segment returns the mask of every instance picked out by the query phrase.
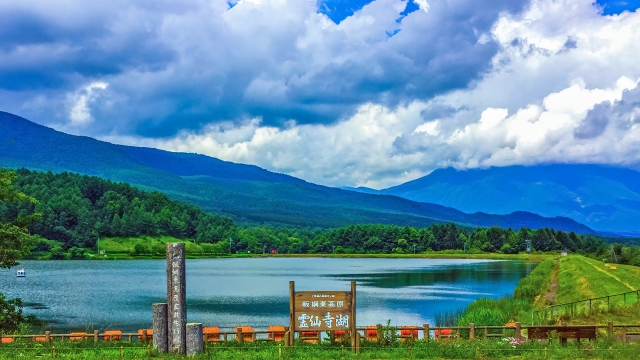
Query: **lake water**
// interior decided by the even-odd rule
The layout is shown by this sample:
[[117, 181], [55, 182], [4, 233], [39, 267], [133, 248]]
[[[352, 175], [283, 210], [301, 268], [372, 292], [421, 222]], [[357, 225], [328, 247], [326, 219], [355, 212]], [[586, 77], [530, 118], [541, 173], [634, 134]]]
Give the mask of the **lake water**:
[[[357, 281], [357, 326], [373, 325], [391, 320], [391, 325], [410, 325], [435, 324], [435, 313], [455, 310], [466, 306], [475, 299], [483, 297], [498, 298], [512, 293], [518, 281], [532, 270], [535, 264], [513, 261], [430, 259], [371, 259], [315, 258], [254, 258], [250, 259], [209, 259], [187, 260], [186, 267], [188, 321], [229, 328], [239, 325], [251, 325], [260, 329], [272, 325], [287, 325], [289, 306], [288, 300], [289, 280], [295, 280], [297, 291], [314, 290], [349, 290], [351, 280]], [[0, 271], [0, 291], [8, 298], [21, 297], [25, 305], [25, 313], [33, 314], [49, 323], [48, 328], [54, 330], [120, 329], [128, 332], [151, 327], [151, 303], [166, 301], [166, 263], [162, 260], [139, 260], [135, 261], [22, 261], [27, 273], [27, 278], [16, 278], [14, 269]]]

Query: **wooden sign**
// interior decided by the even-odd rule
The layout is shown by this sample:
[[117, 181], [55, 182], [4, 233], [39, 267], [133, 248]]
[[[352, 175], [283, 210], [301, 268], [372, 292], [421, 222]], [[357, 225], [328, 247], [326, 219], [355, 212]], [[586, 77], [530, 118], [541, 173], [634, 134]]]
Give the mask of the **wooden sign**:
[[294, 309], [295, 331], [322, 331], [339, 329], [342, 330], [350, 330], [352, 311], [352, 297], [350, 292], [339, 292], [323, 291], [311, 292], [307, 291], [305, 292], [296, 292], [294, 296]]
[[[296, 292], [294, 282], [290, 281], [290, 329], [296, 332], [307, 331], [320, 331], [343, 330], [355, 332], [355, 282], [351, 282], [351, 291], [308, 291]], [[290, 333], [291, 344], [293, 344], [293, 332]]]

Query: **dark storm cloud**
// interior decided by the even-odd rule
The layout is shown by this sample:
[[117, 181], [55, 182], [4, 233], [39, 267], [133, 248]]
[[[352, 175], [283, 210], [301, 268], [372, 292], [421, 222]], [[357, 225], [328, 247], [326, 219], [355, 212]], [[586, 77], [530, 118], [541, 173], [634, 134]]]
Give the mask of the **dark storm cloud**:
[[[208, 123], [261, 116], [265, 124], [278, 126], [291, 119], [299, 123], [331, 123], [351, 114], [361, 103], [372, 102], [392, 106], [416, 99], [426, 99], [451, 90], [466, 87], [490, 68], [490, 60], [499, 48], [487, 34], [501, 12], [519, 13], [527, 1], [497, 0], [430, 1], [429, 12], [415, 11], [403, 18], [401, 24], [394, 21], [400, 16], [388, 0], [373, 1], [350, 18], [342, 20], [336, 29], [325, 31], [312, 22], [316, 8], [306, 2], [290, 1], [283, 6], [265, 0], [262, 5], [240, 3], [230, 8], [226, 1], [177, 3], [169, 2], [72, 2], [46, 6], [39, 2], [20, 2], [0, 6], [0, 89], [24, 100], [22, 104], [10, 104], [0, 100], [3, 110], [13, 110], [42, 123], [65, 117], [52, 111], [61, 107], [60, 102], [68, 101], [65, 110], [73, 105], [74, 94], [96, 81], [108, 83], [107, 89], [97, 91], [87, 107], [95, 121], [83, 133], [90, 135], [113, 133], [159, 137], [172, 135], [183, 129], [198, 129]], [[360, 25], [365, 15], [376, 20], [370, 25]], [[384, 32], [398, 30], [397, 34], [389, 39]], [[311, 42], [303, 47], [300, 42], [307, 39]]]

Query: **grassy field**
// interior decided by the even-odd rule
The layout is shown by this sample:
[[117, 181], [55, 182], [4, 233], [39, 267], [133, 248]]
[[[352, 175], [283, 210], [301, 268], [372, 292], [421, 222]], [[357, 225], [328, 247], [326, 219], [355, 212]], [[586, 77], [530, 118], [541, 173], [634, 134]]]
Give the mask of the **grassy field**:
[[559, 284], [555, 303], [565, 303], [585, 299], [627, 292], [630, 291], [640, 289], [640, 267], [624, 265], [616, 265], [617, 270], [612, 270], [602, 262], [581, 256], [568, 256], [560, 259], [559, 277], [558, 275]]
[[[386, 346], [363, 341], [360, 354], [355, 354], [347, 347], [343, 348], [339, 345], [324, 344], [320, 345], [300, 344], [293, 348], [286, 348], [270, 343], [240, 345], [236, 344], [208, 346], [204, 353], [190, 358], [195, 359], [280, 359], [284, 360], [295, 359], [309, 360], [322, 359], [453, 359], [491, 359], [500, 358], [521, 359], [544, 358], [552, 359], [583, 358], [631, 359], [640, 357], [640, 344], [634, 343], [629, 344], [611, 343], [605, 340], [594, 342], [584, 342], [579, 345], [571, 341], [567, 347], [560, 346], [557, 340], [550, 342], [527, 342], [520, 344], [513, 344], [507, 339], [465, 341], [464, 340], [437, 342], [433, 341], [427, 342], [421, 340], [410, 343], [396, 343]], [[186, 358], [181, 356], [159, 354], [141, 344], [100, 343], [82, 342], [72, 344], [55, 344], [56, 358], [73, 359], [147, 359], [152, 358], [167, 359]], [[0, 359], [52, 358], [53, 348], [40, 344], [35, 347], [33, 343], [0, 345]]]

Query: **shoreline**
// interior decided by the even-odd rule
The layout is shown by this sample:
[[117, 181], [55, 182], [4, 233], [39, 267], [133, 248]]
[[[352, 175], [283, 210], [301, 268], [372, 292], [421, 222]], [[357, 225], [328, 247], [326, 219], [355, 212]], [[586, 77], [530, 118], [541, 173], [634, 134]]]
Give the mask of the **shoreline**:
[[[553, 253], [529, 254], [514, 254], [480, 253], [473, 254], [461, 253], [434, 252], [432, 253], [408, 254], [225, 254], [187, 254], [185, 259], [223, 259], [250, 258], [254, 259], [265, 258], [365, 258], [377, 259], [381, 258], [400, 259], [471, 259], [494, 260], [511, 260], [535, 262], [541, 262], [547, 258], [557, 255]], [[112, 254], [106, 254], [107, 257], [97, 254], [81, 259], [44, 259], [36, 257], [28, 257], [22, 260], [63, 261], [86, 260], [100, 261], [119, 260], [162, 260], [166, 259], [166, 255], [133, 255], [122, 253], [116, 253]]]

